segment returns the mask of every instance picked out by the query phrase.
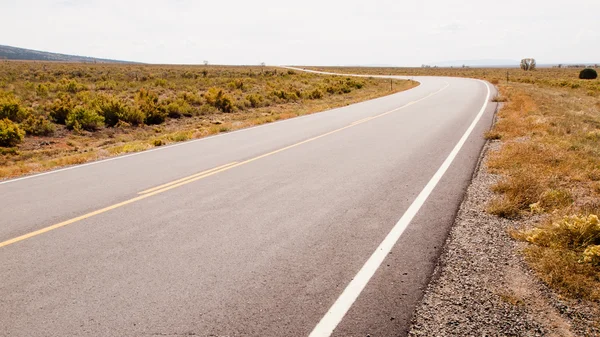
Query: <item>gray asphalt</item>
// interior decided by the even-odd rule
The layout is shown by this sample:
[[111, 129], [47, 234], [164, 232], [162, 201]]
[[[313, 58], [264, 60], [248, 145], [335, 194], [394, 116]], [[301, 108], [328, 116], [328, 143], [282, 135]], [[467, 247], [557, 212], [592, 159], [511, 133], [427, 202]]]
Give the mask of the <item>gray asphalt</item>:
[[[136, 197], [137, 192], [222, 165], [250, 159], [420, 100], [400, 110], [182, 186], [1, 248], [0, 249], [0, 336], [307, 336], [441, 165], [483, 106], [487, 91], [485, 83], [469, 79], [421, 77], [421, 85], [409, 91], [337, 109], [115, 159], [0, 184], [0, 242]], [[483, 134], [491, 125], [495, 104], [491, 103], [452, 165], [333, 334], [337, 336], [405, 336], [414, 309], [423, 294], [484, 143]]]

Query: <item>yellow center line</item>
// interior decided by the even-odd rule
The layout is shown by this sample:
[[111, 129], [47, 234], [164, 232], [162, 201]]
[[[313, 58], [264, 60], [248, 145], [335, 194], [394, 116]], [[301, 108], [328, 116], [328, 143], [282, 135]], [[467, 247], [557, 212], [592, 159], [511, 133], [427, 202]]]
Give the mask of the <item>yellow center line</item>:
[[[221, 166], [183, 178], [140, 192], [141, 195], [125, 201], [94, 211], [41, 229], [25, 234], [15, 238], [0, 242], [0, 248], [6, 246], [25, 240], [74, 223], [121, 207], [176, 188], [205, 178], [252, 162], [319, 139], [355, 126], [366, 121], [366, 119], [352, 124], [288, 146], [256, 157], [240, 162], [235, 162]], [[403, 106], [369, 118], [368, 120], [376, 119], [400, 110], [418, 102], [426, 99], [448, 88], [450, 84], [446, 84], [443, 88], [416, 101], [411, 102]]]
[[190, 176], [179, 179], [159, 186], [142, 191], [138, 193], [140, 195], [149, 193], [178, 183], [181, 182], [212, 172], [226, 167], [231, 166], [237, 163], [238, 162], [233, 162], [228, 164], [227, 164], [208, 170], [198, 173], [194, 174]]
[[364, 118], [360, 120], [352, 122], [351, 125], [355, 125], [360, 124], [369, 120], [373, 118], [374, 117], [366, 117], [368, 118]]

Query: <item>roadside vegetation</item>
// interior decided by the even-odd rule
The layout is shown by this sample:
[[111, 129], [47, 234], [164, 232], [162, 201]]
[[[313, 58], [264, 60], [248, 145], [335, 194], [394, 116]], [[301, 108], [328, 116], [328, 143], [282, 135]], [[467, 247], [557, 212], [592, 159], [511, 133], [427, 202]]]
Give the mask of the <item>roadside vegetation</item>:
[[384, 74], [415, 76], [420, 75], [466, 77], [485, 79], [498, 86], [499, 94], [494, 101], [503, 103], [494, 128], [484, 136], [501, 143], [500, 149], [490, 154], [488, 167], [492, 173], [500, 174], [501, 180], [493, 187], [496, 197], [487, 207], [487, 212], [513, 220], [516, 225], [510, 234], [513, 238], [526, 242], [523, 252], [526, 261], [545, 283], [565, 297], [600, 302], [600, 224], [598, 220], [600, 213], [600, 82], [597, 78], [597, 70], [585, 70], [581, 68], [539, 68], [528, 71], [520, 69], [420, 68], [310, 68], [330, 72]]
[[127, 64], [93, 64], [3, 61], [0, 65], [0, 179], [71, 165], [215, 134], [325, 110], [385, 95], [415, 87], [417, 83], [409, 81], [395, 81], [392, 92], [389, 80], [373, 79], [342, 78], [338, 76], [324, 76], [268, 67], [175, 66]]

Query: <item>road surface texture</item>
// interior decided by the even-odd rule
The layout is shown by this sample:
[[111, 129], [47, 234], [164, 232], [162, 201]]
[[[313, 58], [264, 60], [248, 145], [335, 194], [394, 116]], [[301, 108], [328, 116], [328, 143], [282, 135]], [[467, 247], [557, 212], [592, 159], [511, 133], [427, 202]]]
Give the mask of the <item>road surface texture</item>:
[[418, 88], [346, 107], [145, 152], [0, 183], [0, 336], [406, 336], [413, 310], [422, 297], [484, 144], [483, 134], [492, 123], [495, 104], [489, 102], [494, 87], [478, 80], [422, 77]]

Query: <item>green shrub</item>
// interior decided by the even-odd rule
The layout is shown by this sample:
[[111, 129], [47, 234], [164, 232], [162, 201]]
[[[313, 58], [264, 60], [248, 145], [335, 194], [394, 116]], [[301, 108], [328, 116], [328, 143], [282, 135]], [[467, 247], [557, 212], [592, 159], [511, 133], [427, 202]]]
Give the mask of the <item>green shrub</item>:
[[142, 125], [146, 119], [146, 115], [140, 110], [136, 107], [126, 106], [126, 108], [119, 117], [120, 122], [124, 122], [130, 125], [137, 126]]
[[262, 96], [258, 94], [250, 94], [246, 96], [246, 99], [249, 103], [252, 108], [257, 108], [261, 106], [264, 100]]
[[597, 216], [592, 214], [585, 216], [568, 216], [550, 225], [527, 230], [521, 232], [520, 236], [530, 243], [537, 245], [546, 247], [574, 249], [581, 252], [591, 246], [600, 245], [600, 222]]
[[190, 104], [195, 105], [200, 105], [203, 103], [202, 99], [203, 98], [198, 95], [192, 92], [182, 92], [178, 94], [178, 98], [183, 100]]
[[346, 78], [346, 82], [345, 85], [349, 87], [357, 89], [361, 89], [364, 87], [364, 83], [360, 81], [355, 80], [351, 78]]
[[587, 68], [585, 69], [584, 69], [580, 72], [579, 77], [581, 79], [595, 79], [599, 76], [598, 75], [595, 69]]
[[105, 125], [112, 127], [116, 126], [120, 122], [124, 122], [130, 125], [137, 126], [143, 124], [145, 117], [144, 113], [137, 109], [127, 105], [118, 99], [110, 97], [104, 100], [100, 103], [98, 108], [100, 115], [104, 117], [104, 121]]
[[322, 99], [323, 97], [323, 92], [319, 89], [317, 88], [315, 89], [309, 93], [308, 97], [313, 100], [318, 99]]
[[75, 80], [69, 80], [63, 79], [61, 82], [60, 86], [61, 90], [67, 92], [72, 93], [76, 93], [82, 91], [88, 90], [87, 86], [78, 82]]
[[48, 120], [48, 119], [43, 116], [39, 115], [32, 115], [26, 119], [21, 125], [22, 129], [29, 135], [40, 136], [48, 136], [53, 135], [56, 129], [55, 125]]
[[193, 114], [193, 109], [185, 100], [181, 99], [177, 99], [177, 100], [166, 105], [166, 110], [169, 117], [174, 118], [179, 118], [183, 116], [191, 117]]
[[50, 119], [59, 124], [65, 124], [67, 117], [71, 112], [74, 109], [75, 105], [70, 95], [61, 93], [55, 101], [51, 105], [49, 109], [49, 115]]
[[25, 132], [20, 129], [16, 123], [7, 118], [3, 118], [5, 119], [0, 119], [0, 147], [11, 147], [15, 146], [21, 142], [25, 136]]
[[68, 114], [66, 121], [67, 128], [78, 131], [80, 130], [95, 131], [101, 127], [104, 121], [104, 118], [94, 111], [80, 106], [78, 106]]
[[136, 102], [140, 111], [145, 115], [144, 123], [149, 125], [160, 124], [164, 122], [167, 116], [167, 113], [163, 107], [159, 103], [159, 99], [157, 95], [152, 92], [142, 88], [136, 96]]
[[21, 122], [27, 118], [31, 113], [20, 105], [20, 101], [15, 97], [11, 95], [7, 95], [5, 96], [0, 96], [0, 119], [6, 118], [14, 122]]
[[49, 92], [49, 88], [46, 85], [42, 84], [38, 84], [38, 85], [36, 88], [36, 94], [40, 97], [47, 97]]
[[119, 121], [121, 116], [125, 113], [126, 107], [123, 103], [116, 99], [112, 98], [108, 98], [106, 101], [102, 101], [99, 105], [99, 111], [100, 115], [104, 117], [104, 122], [106, 126], [112, 127], [116, 125]]
[[229, 113], [234, 111], [234, 106], [232, 98], [228, 94], [224, 93], [222, 89], [214, 88], [210, 88], [206, 94], [204, 95], [206, 100], [208, 104], [214, 106], [219, 110], [223, 112]]

